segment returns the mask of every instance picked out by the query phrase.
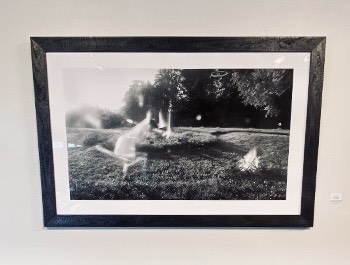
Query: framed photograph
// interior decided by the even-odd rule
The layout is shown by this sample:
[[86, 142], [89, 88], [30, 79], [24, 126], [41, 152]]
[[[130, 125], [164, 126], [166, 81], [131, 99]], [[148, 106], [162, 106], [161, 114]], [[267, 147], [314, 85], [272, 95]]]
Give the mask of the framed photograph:
[[316, 176], [325, 49], [325, 37], [61, 37], [31, 37], [32, 59], [41, 174], [44, 221], [45, 227], [313, 227]]

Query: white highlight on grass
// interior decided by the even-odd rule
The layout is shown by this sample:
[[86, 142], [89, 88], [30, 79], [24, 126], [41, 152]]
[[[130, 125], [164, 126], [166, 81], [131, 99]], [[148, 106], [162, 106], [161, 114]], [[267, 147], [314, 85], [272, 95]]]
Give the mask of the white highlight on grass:
[[245, 171], [252, 172], [256, 171], [259, 167], [260, 159], [261, 158], [257, 156], [257, 149], [258, 148], [254, 147], [241, 159], [238, 162], [238, 166], [241, 171]]

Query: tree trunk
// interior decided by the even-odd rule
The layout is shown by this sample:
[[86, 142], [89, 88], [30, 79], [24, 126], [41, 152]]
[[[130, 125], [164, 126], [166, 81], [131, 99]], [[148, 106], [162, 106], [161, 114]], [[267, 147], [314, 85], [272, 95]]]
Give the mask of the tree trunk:
[[163, 129], [167, 128], [168, 124], [166, 121], [165, 116], [164, 118], [163, 112], [161, 109], [159, 112], [159, 120], [158, 127], [159, 129]]

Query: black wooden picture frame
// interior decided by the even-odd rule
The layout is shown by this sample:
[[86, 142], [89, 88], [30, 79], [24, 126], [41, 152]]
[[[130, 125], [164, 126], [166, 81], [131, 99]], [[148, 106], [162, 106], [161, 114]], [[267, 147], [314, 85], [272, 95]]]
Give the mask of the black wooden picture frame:
[[[205, 227], [312, 227], [314, 222], [314, 210], [319, 136], [325, 50], [326, 37], [321, 37], [31, 37], [32, 60], [39, 149], [44, 221], [44, 227]], [[47, 53], [83, 53], [85, 52], [92, 53], [248, 53], [310, 53], [309, 83], [308, 92], [306, 126], [303, 165], [301, 207], [300, 215], [261, 215], [257, 214], [243, 215], [230, 214], [214, 215], [183, 215], [107, 214], [92, 214], [86, 215], [76, 214], [58, 214], [56, 207], [55, 178], [53, 157], [51, 117], [49, 99], [49, 86], [47, 66]]]

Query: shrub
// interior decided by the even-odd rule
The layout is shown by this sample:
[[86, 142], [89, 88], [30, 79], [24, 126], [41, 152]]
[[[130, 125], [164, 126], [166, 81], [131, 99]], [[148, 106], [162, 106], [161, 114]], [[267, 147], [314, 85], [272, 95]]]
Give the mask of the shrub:
[[77, 110], [70, 112], [66, 114], [66, 123], [67, 127], [80, 128], [96, 128], [109, 129], [121, 127], [125, 126], [128, 124], [125, 119], [121, 114], [105, 109], [101, 109], [97, 107], [84, 107]]
[[88, 132], [83, 138], [82, 142], [85, 148], [86, 147], [90, 147], [95, 146], [99, 144], [101, 144], [108, 140], [108, 135], [101, 134], [100, 132]]

